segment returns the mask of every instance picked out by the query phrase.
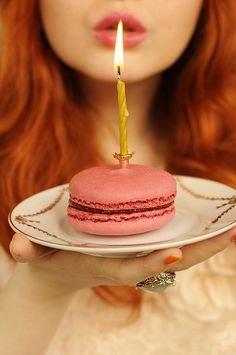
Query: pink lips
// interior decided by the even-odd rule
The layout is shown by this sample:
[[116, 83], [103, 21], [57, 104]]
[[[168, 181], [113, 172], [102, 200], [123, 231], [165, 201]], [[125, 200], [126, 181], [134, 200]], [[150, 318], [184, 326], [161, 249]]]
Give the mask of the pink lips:
[[100, 22], [95, 26], [94, 30], [96, 39], [105, 45], [110, 47], [114, 47], [116, 38], [116, 32], [117, 26], [119, 21], [122, 20], [124, 29], [124, 45], [127, 49], [138, 45], [143, 42], [146, 36], [146, 30], [140, 21], [133, 16], [133, 15], [115, 12], [106, 17]]

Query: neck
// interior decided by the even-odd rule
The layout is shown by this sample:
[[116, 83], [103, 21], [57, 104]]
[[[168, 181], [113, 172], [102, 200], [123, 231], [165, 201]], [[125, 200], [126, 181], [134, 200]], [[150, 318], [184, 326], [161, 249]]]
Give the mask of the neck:
[[[154, 137], [150, 123], [150, 107], [159, 86], [160, 81], [160, 77], [152, 77], [141, 82], [126, 84], [127, 107], [130, 114], [128, 120], [128, 142], [130, 151], [136, 151], [135, 157], [132, 160], [133, 163], [137, 162], [141, 163], [154, 164], [151, 151], [156, 154], [153, 147], [154, 141]], [[119, 138], [118, 111], [116, 83], [99, 82], [89, 78], [81, 77], [80, 82], [83, 89], [83, 99], [86, 104], [84, 108], [85, 114], [96, 122], [98, 134], [102, 143], [101, 148], [103, 150], [105, 159], [114, 163], [111, 153], [119, 151]]]

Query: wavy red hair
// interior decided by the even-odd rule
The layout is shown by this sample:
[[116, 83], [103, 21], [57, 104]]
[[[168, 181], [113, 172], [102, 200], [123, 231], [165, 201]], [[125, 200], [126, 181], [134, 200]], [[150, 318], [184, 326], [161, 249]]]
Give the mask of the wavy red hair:
[[[93, 122], [83, 115], [79, 88], [73, 78], [73, 71], [58, 60], [47, 44], [41, 26], [37, 1], [0, 0], [0, 7], [3, 29], [3, 37], [0, 62], [0, 156], [1, 160], [0, 193], [2, 197], [0, 236], [2, 244], [7, 251], [12, 233], [7, 223], [7, 216], [12, 207], [26, 197], [49, 187], [68, 182], [73, 174], [82, 169], [102, 162], [102, 156], [98, 155], [94, 158], [93, 152], [99, 150]], [[236, 52], [236, 7], [235, 0], [220, 1], [216, 0], [204, 1], [202, 11], [197, 28], [192, 40], [184, 54], [176, 64], [163, 74], [162, 88], [153, 105], [153, 112], [165, 118], [158, 120], [158, 129], [171, 143], [169, 150], [168, 169], [175, 173], [205, 177], [220, 181], [236, 187], [235, 167], [236, 157], [236, 95], [235, 74]], [[140, 304], [141, 295], [131, 288], [100, 287], [95, 290], [101, 297], [111, 302], [118, 300], [122, 303]]]

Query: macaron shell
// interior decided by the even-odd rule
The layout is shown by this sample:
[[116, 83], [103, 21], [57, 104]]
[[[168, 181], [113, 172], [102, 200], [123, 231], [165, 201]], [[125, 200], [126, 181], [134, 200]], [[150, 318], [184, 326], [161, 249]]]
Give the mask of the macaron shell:
[[144, 215], [139, 214], [135, 214], [129, 219], [122, 219], [123, 215], [113, 216], [107, 216], [107, 220], [105, 221], [106, 217], [98, 215], [90, 215], [87, 213], [81, 214], [77, 214], [77, 211], [68, 209], [68, 217], [71, 224], [74, 228], [80, 231], [92, 234], [103, 235], [117, 235], [115, 236], [138, 234], [161, 228], [167, 223], [172, 220], [175, 215], [175, 209], [173, 205], [172, 207], [166, 210], [155, 211], [155, 214], [150, 212]]
[[176, 193], [176, 182], [172, 175], [165, 171], [148, 166], [140, 165], [131, 165], [126, 169], [122, 169], [117, 165], [111, 165], [109, 166], [104, 166], [87, 169], [75, 175], [72, 179], [69, 186], [69, 190], [72, 197], [75, 198], [98, 203], [113, 203], [142, 200], [169, 196]]

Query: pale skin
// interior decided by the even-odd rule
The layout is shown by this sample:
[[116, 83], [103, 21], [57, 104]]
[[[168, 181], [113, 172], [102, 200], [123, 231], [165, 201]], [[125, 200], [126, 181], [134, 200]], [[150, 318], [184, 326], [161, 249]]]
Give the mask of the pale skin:
[[[11, 254], [17, 262], [13, 276], [0, 294], [0, 339], [1, 349], [5, 355], [42, 355], [54, 333], [60, 320], [68, 306], [76, 291], [100, 285], [136, 285], [137, 282], [166, 270], [177, 271], [185, 270], [201, 262], [222, 251], [233, 243], [232, 238], [236, 233], [236, 228], [211, 239], [181, 248], [172, 248], [153, 252], [148, 255], [136, 258], [122, 259], [101, 258], [81, 254], [50, 249], [31, 243], [25, 235], [14, 234], [10, 247]], [[89, 38], [89, 24], [95, 22], [94, 15], [86, 17], [98, 2], [102, 4], [96, 17], [103, 16], [114, 10], [128, 10], [138, 16], [146, 9], [147, 1], [129, 2], [88, 0], [83, 2], [63, 0], [41, 0], [44, 25], [52, 46], [61, 59], [77, 71], [85, 92], [89, 92], [89, 98], [93, 110], [88, 109], [86, 114], [91, 116], [96, 112], [97, 129], [106, 142], [102, 147], [106, 153], [105, 158], [113, 163], [112, 152], [117, 150], [116, 124], [117, 120], [116, 95], [113, 69], [108, 70], [108, 63], [112, 63], [113, 51], [93, 43]], [[126, 54], [127, 62], [124, 78], [127, 82], [127, 94], [129, 109], [135, 119], [130, 119], [129, 132], [129, 140], [131, 148], [137, 150], [134, 162], [165, 167], [165, 148], [167, 143], [160, 140], [158, 144], [154, 143], [152, 132], [147, 122], [150, 102], [159, 83], [161, 72], [168, 67], [179, 57], [186, 46], [194, 30], [199, 13], [202, 1], [172, 0], [172, 8], [164, 1], [149, 0], [151, 11], [143, 15], [148, 17], [148, 23], [155, 25], [156, 21], [165, 16], [170, 19], [166, 26], [160, 25], [159, 31], [171, 41], [177, 36], [179, 45], [172, 46], [172, 52], [165, 46], [167, 41], [158, 42], [152, 38], [151, 44], [145, 43], [145, 51], [142, 47], [134, 53], [131, 51]], [[81, 17], [86, 19], [82, 27], [82, 37], [87, 35], [87, 51], [93, 54], [89, 60], [84, 48], [75, 54], [74, 33], [80, 33], [77, 19]], [[159, 61], [147, 61], [154, 56], [144, 54], [153, 50], [153, 43], [157, 43], [158, 52], [165, 53]], [[171, 264], [165, 264], [174, 255], [177, 260]], [[157, 12], [157, 18], [150, 16]], [[89, 62], [97, 57], [97, 62]], [[150, 27], [151, 36], [155, 34]], [[180, 16], [174, 16], [178, 10]], [[179, 18], [186, 20], [180, 22]]]

